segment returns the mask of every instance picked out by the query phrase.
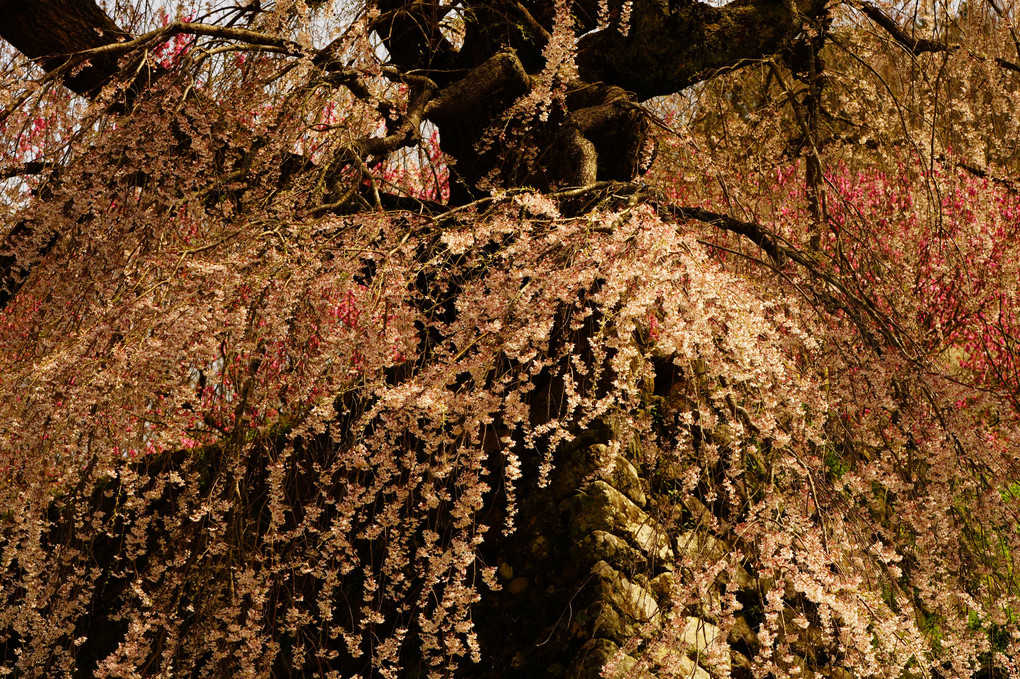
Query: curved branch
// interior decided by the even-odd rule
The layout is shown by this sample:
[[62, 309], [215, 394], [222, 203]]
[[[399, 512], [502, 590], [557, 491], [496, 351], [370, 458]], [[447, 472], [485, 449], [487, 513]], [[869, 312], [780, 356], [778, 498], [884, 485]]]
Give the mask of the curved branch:
[[714, 212], [698, 207], [668, 206], [669, 211], [676, 216], [703, 222], [748, 238], [766, 253], [776, 264], [781, 265], [787, 260], [789, 252], [786, 248], [781, 248], [764, 227], [758, 224], [737, 219], [733, 217]]

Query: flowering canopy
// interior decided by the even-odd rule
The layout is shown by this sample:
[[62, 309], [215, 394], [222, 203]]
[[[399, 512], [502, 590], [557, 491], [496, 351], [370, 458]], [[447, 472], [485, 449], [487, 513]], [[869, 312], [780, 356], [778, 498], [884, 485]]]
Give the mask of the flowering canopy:
[[[653, 610], [596, 670], [662, 676], [1018, 676], [1020, 442], [1020, 198], [1016, 190], [1020, 56], [1012, 5], [909, 4], [742, 1], [718, 5], [644, 1], [276, 3], [166, 9], [79, 0], [0, 1], [5, 66], [1, 95], [0, 302], [0, 666], [13, 676], [431, 676], [524, 674], [555, 665], [551, 639], [573, 663], [556, 671], [579, 677], [595, 637], [572, 604], [609, 567], [584, 563], [581, 507], [620, 470], [638, 469], [624, 510], [653, 522], [623, 538], [600, 531], [617, 554], [635, 554], [627, 580], [656, 593]], [[598, 464], [579, 472], [572, 462], [583, 450], [601, 450]], [[506, 629], [536, 637], [506, 643]]]

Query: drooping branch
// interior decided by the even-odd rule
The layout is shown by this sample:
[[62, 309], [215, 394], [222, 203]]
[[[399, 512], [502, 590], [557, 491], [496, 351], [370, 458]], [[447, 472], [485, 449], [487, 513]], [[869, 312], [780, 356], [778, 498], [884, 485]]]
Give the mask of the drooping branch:
[[[803, 265], [813, 265], [803, 253], [799, 253], [766, 227], [760, 224], [743, 220], [697, 206], [681, 206], [674, 203], [662, 193], [642, 183], [611, 181], [601, 181], [586, 185], [550, 192], [548, 197], [561, 202], [579, 200], [594, 201], [627, 199], [645, 201], [657, 210], [661, 216], [681, 220], [698, 221], [744, 237], [763, 251], [779, 267], [791, 259]], [[474, 206], [487, 205], [496, 198], [489, 197], [475, 202]]]
[[[953, 52], [966, 48], [959, 44], [953, 44], [925, 38], [916, 38], [910, 35], [892, 18], [875, 5], [865, 1], [860, 1], [854, 5], [879, 26], [898, 44], [915, 56], [930, 52]], [[992, 61], [1000, 67], [1011, 71], [1020, 73], [1020, 65], [1003, 58], [977, 54], [967, 50], [972, 57]]]
[[767, 229], [758, 224], [737, 219], [731, 216], [718, 213], [698, 207], [671, 206], [670, 211], [676, 216], [703, 222], [745, 237], [756, 245], [770, 257], [776, 264], [783, 264], [789, 256], [789, 251], [778, 244], [774, 236], [770, 235]]
[[888, 33], [894, 40], [916, 56], [928, 52], [940, 52], [953, 51], [960, 46], [951, 46], [939, 41], [922, 38], [916, 38], [908, 34], [900, 27], [898, 23], [877, 7], [867, 2], [860, 2], [857, 6], [865, 14]]
[[940, 155], [937, 159], [939, 162], [947, 164], [954, 164], [971, 175], [978, 178], [987, 180], [997, 185], [1001, 186], [1011, 193], [1016, 194], [1020, 194], [1020, 183], [1012, 179], [1007, 178], [991, 172], [987, 169], [975, 165], [955, 158], [949, 158], [944, 155]]
[[997, 16], [1005, 21], [1017, 55], [1017, 58], [1020, 59], [1020, 38], [1017, 33], [1003, 8], [994, 0], [986, 0], [986, 3], [990, 5]]

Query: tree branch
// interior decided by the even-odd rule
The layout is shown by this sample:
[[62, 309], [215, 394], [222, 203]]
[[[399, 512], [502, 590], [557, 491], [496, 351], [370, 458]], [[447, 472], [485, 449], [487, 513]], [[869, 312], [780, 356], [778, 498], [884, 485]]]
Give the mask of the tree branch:
[[[81, 51], [116, 43], [130, 37], [107, 16], [93, 0], [0, 0], [0, 36], [25, 55], [37, 63], [47, 72], [51, 72], [66, 62], [69, 56]], [[72, 74], [69, 68], [63, 84], [78, 94], [93, 95], [118, 71], [116, 55], [97, 55], [87, 66]]]
[[799, 31], [804, 16], [816, 16], [825, 10], [822, 0], [781, 1], [777, 0], [735, 0], [721, 7], [698, 2], [669, 3], [652, 0], [635, 0], [626, 36], [615, 25], [589, 34], [579, 40], [577, 60], [581, 77], [590, 82], [601, 81], [617, 85], [637, 94], [639, 99], [674, 93], [723, 70], [776, 53]]
[[743, 221], [730, 216], [717, 213], [697, 207], [672, 206], [667, 204], [660, 206], [667, 208], [669, 212], [676, 216], [703, 222], [748, 238], [760, 248], [778, 265], [783, 264], [788, 258], [786, 248], [780, 247], [764, 227], [756, 223]]
[[500, 52], [473, 69], [464, 77], [443, 88], [436, 99], [429, 103], [425, 110], [426, 117], [443, 120], [469, 115], [481, 104], [498, 96], [510, 101], [527, 92], [530, 86], [530, 79], [516, 55], [510, 52]]
[[27, 162], [0, 168], [0, 179], [7, 179], [20, 176], [38, 175], [43, 173], [47, 170], [55, 167], [52, 163], [41, 161], [27, 161]]
[[960, 46], [951, 46], [939, 41], [921, 38], [915, 38], [907, 34], [896, 21], [887, 15], [877, 7], [867, 2], [863, 1], [856, 3], [859, 9], [883, 29], [898, 43], [916, 56], [928, 52], [953, 52]]
[[602, 181], [585, 186], [574, 187], [548, 193], [548, 197], [559, 200], [571, 200], [586, 195], [602, 193], [619, 196], [631, 196], [640, 199], [649, 199], [652, 206], [662, 214], [667, 214], [678, 219], [699, 221], [745, 237], [765, 252], [779, 266], [792, 259], [803, 264], [808, 261], [806, 257], [781, 244], [767, 228], [757, 223], [749, 222], [694, 206], [677, 206], [659, 192], [644, 184], [632, 182]]
[[[915, 38], [907, 34], [896, 21], [887, 15], [880, 9], [874, 5], [864, 0], [859, 0], [854, 4], [857, 8], [887, 32], [894, 41], [916, 56], [929, 52], [947, 52], [951, 53], [964, 48], [962, 45], [945, 43], [940, 41], [923, 38]], [[974, 58], [994, 61], [997, 65], [1005, 69], [1020, 73], [1020, 65], [1000, 57], [991, 57], [966, 50]]]

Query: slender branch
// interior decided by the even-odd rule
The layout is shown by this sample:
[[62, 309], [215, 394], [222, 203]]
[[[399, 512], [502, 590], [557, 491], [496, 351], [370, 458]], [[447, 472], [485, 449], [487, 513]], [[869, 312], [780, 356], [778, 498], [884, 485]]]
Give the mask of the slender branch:
[[[139, 49], [162, 42], [180, 34], [202, 36], [243, 42], [249, 45], [271, 48], [275, 51], [294, 56], [304, 56], [308, 53], [303, 47], [291, 41], [242, 28], [224, 27], [202, 24], [176, 22], [133, 38], [73, 52], [59, 65], [48, 69], [46, 75], [39, 83], [43, 83], [67, 76], [64, 80], [70, 81], [74, 77], [73, 73], [83, 64], [97, 60], [115, 58]], [[92, 87], [87, 91], [71, 88], [84, 94], [97, 92], [105, 82]], [[107, 81], [114, 76], [114, 72], [107, 75]]]
[[1012, 62], [1000, 57], [995, 57], [994, 62], [999, 66], [1008, 70], [1018, 73], [1020, 73], [1020, 66], [1016, 63]]
[[140, 35], [133, 39], [77, 52], [71, 57], [79, 62], [90, 57], [107, 54], [119, 55], [150, 44], [161, 42], [179, 34], [186, 34], [232, 40], [251, 44], [285, 49], [295, 55], [304, 55], [308, 52], [295, 42], [247, 29], [195, 23], [175, 22]]
[[563, 200], [577, 197], [586, 194], [608, 190], [617, 194], [631, 194], [641, 198], [649, 198], [653, 207], [676, 218], [699, 221], [745, 237], [765, 252], [777, 265], [781, 265], [789, 259], [795, 259], [793, 250], [781, 244], [775, 235], [762, 225], [742, 220], [695, 206], [679, 206], [672, 204], [668, 198], [646, 185], [632, 182], [621, 182], [603, 181], [588, 186], [565, 189], [547, 194], [551, 198]]
[[986, 0], [987, 4], [989, 4], [1000, 18], [1006, 22], [1018, 59], [1020, 59], [1020, 37], [1018, 37], [1017, 33], [1010, 23], [1009, 19], [1003, 10], [995, 0]]
[[950, 159], [943, 155], [936, 159], [943, 163], [953, 164], [974, 176], [981, 179], [986, 179], [1005, 188], [1012, 193], [1016, 193], [1020, 192], [1020, 184], [1013, 180], [1009, 179], [990, 173], [987, 169], [963, 162]]

